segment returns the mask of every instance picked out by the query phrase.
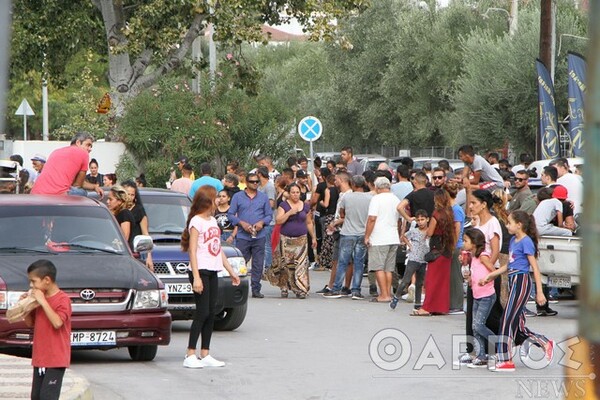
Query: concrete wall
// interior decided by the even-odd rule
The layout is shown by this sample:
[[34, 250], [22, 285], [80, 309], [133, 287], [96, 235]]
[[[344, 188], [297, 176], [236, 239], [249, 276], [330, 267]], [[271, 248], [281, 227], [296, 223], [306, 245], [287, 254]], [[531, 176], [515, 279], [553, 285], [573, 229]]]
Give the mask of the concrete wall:
[[[0, 140], [0, 159], [9, 159], [10, 155], [15, 154], [19, 154], [24, 158], [24, 167], [31, 167], [30, 159], [36, 154], [41, 154], [47, 158], [53, 150], [70, 145], [70, 141], [48, 141], [30, 140], [26, 141], [20, 140]], [[93, 143], [93, 148], [90, 154], [90, 159], [94, 158], [98, 161], [99, 167], [99, 172], [103, 174], [108, 173], [114, 173], [120, 158], [126, 151], [125, 145], [120, 142], [105, 142], [99, 141]]]

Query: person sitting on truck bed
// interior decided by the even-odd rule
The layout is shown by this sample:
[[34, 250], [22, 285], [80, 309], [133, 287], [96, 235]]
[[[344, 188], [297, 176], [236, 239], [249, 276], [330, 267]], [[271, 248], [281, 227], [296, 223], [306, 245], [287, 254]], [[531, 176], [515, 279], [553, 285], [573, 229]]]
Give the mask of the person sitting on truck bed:
[[[533, 215], [535, 219], [538, 232], [540, 236], [548, 235], [553, 236], [572, 236], [572, 231], [566, 228], [562, 228], [563, 222], [563, 205], [561, 201], [552, 197], [553, 188], [546, 187], [539, 190], [537, 196], [539, 203], [534, 212]], [[559, 226], [555, 226], [552, 222], [556, 217]]]
[[64, 147], [56, 150], [51, 153], [44, 167], [44, 173], [37, 178], [31, 191], [32, 194], [39, 194], [62, 195], [66, 194], [87, 196], [87, 190], [96, 190], [101, 200], [104, 194], [102, 189], [97, 185], [85, 181], [85, 176], [88, 169], [89, 153], [91, 152], [94, 139], [93, 136], [86, 132], [78, 132], [73, 138], [70, 146]]
[[553, 190], [552, 197], [561, 201], [563, 208], [563, 222], [560, 226], [556, 217], [552, 222], [553, 224], [560, 227], [566, 228], [574, 232], [577, 227], [574, 218], [574, 210], [573, 206], [571, 202], [567, 200], [568, 195], [568, 191], [563, 185], [557, 185], [552, 188]]

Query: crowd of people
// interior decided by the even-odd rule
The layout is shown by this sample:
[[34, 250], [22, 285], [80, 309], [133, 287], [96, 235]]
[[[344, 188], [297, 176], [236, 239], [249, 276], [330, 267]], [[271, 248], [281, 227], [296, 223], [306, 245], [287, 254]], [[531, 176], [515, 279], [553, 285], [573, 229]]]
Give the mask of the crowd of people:
[[[492, 366], [499, 371], [515, 370], [510, 357], [513, 346], [528, 343], [543, 348], [548, 358], [552, 357], [554, 342], [527, 329], [525, 317], [557, 315], [549, 306], [559, 294], [542, 285], [537, 260], [537, 241], [540, 234], [570, 236], [576, 233], [582, 209], [582, 177], [571, 172], [567, 159], [555, 159], [541, 171], [542, 188], [534, 195], [529, 185], [531, 157], [521, 155], [522, 165], [514, 167], [494, 153], [482, 157], [469, 144], [456, 151], [465, 165], [461, 171], [451, 171], [448, 162], [441, 161], [437, 167], [414, 169], [412, 159], [405, 157], [393, 175], [385, 162], [375, 171], [362, 171], [349, 146], [342, 148], [340, 161], [334, 162], [315, 159], [310, 170], [306, 158], [289, 157], [282, 172], [276, 170], [271, 157], [256, 156], [257, 167], [246, 173], [237, 162], [230, 162], [223, 179], [214, 178], [210, 163], [200, 164], [200, 177], [195, 179], [193, 168], [185, 156], [176, 161], [181, 178], [173, 171], [170, 181], [170, 189], [188, 194], [193, 200], [182, 244], [190, 254], [190, 279], [196, 298], [198, 312], [193, 324], [184, 367], [223, 366], [208, 354], [216, 290], [215, 271], [227, 269], [235, 285], [240, 282], [221, 251], [222, 241], [235, 245], [251, 265], [251, 296], [262, 300], [262, 282], [266, 280], [279, 289], [281, 297], [288, 298], [290, 290], [298, 299], [306, 299], [311, 294], [310, 271], [329, 271], [329, 283], [317, 293], [328, 299], [347, 297], [361, 301], [363, 273], [368, 275], [370, 302], [387, 304], [393, 311], [402, 300], [415, 304], [410, 316], [465, 315], [465, 333], [476, 339], [459, 361], [474, 367]], [[94, 138], [81, 134], [73, 138], [72, 146], [52, 152], [30, 192], [44, 194], [79, 194], [87, 189], [104, 196], [99, 180], [105, 181], [112, 174], [99, 175], [97, 161], [87, 159]], [[130, 244], [136, 234], [147, 233], [147, 220], [137, 190], [139, 183], [131, 181], [118, 185], [111, 181], [108, 203]], [[196, 357], [196, 343], [202, 334], [200, 357]], [[527, 309], [528, 300], [536, 302], [536, 313]], [[496, 342], [497, 334], [508, 339]], [[488, 362], [497, 356], [497, 362]]]

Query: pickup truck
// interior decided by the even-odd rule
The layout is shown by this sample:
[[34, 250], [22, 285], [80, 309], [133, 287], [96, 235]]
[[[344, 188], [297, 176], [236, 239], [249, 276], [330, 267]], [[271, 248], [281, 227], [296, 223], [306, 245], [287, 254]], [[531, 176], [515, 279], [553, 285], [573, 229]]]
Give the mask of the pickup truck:
[[[195, 304], [191, 285], [187, 274], [189, 262], [188, 253], [182, 251], [180, 243], [181, 235], [185, 228], [190, 207], [192, 202], [187, 195], [164, 189], [140, 188], [139, 193], [149, 221], [149, 232], [154, 242], [154, 248], [152, 254], [155, 275], [164, 283], [169, 296], [169, 310], [174, 320], [182, 320], [191, 319], [195, 311]], [[216, 316], [214, 326], [216, 330], [234, 330], [242, 324], [246, 316], [249, 287], [246, 264], [242, 254], [238, 249], [224, 242], [222, 247], [229, 262], [241, 278], [240, 286], [232, 286], [228, 273], [224, 270], [219, 273], [219, 279], [218, 296], [216, 308]]]
[[[73, 305], [71, 344], [74, 349], [106, 349], [127, 347], [133, 361], [149, 361], [155, 358], [158, 345], [168, 345], [171, 337], [171, 316], [167, 309], [168, 298], [164, 285], [132, 253], [115, 219], [106, 207], [95, 200], [78, 196], [15, 195], [0, 195], [0, 347], [32, 347], [32, 330], [22, 322], [10, 324], [6, 317], [6, 310], [17, 302], [21, 295], [30, 289], [26, 270], [31, 263], [42, 258], [52, 261], [57, 266], [57, 284], [70, 298]], [[139, 235], [134, 240], [135, 251], [140, 251], [151, 246], [151, 237]]]
[[539, 241], [538, 247], [540, 252], [538, 263], [542, 277], [542, 281], [551, 287], [564, 288], [568, 288], [579, 285], [580, 281], [582, 243], [582, 239], [578, 237], [542, 236]]

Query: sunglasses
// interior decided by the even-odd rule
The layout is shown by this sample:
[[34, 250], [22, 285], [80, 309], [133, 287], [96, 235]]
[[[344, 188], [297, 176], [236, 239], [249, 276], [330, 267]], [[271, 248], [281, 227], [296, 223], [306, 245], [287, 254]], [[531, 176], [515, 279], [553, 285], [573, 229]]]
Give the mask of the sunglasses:
[[514, 180], [517, 182], [527, 181], [527, 179], [525, 178], [515, 178]]
[[258, 184], [259, 182], [259, 180], [248, 180], [247, 183], [254, 184]]
[[432, 179], [437, 180], [439, 179], [440, 180], [444, 178], [444, 176], [432, 176]]
[[415, 176], [411, 176], [410, 179], [410, 180], [414, 180], [415, 178]]

